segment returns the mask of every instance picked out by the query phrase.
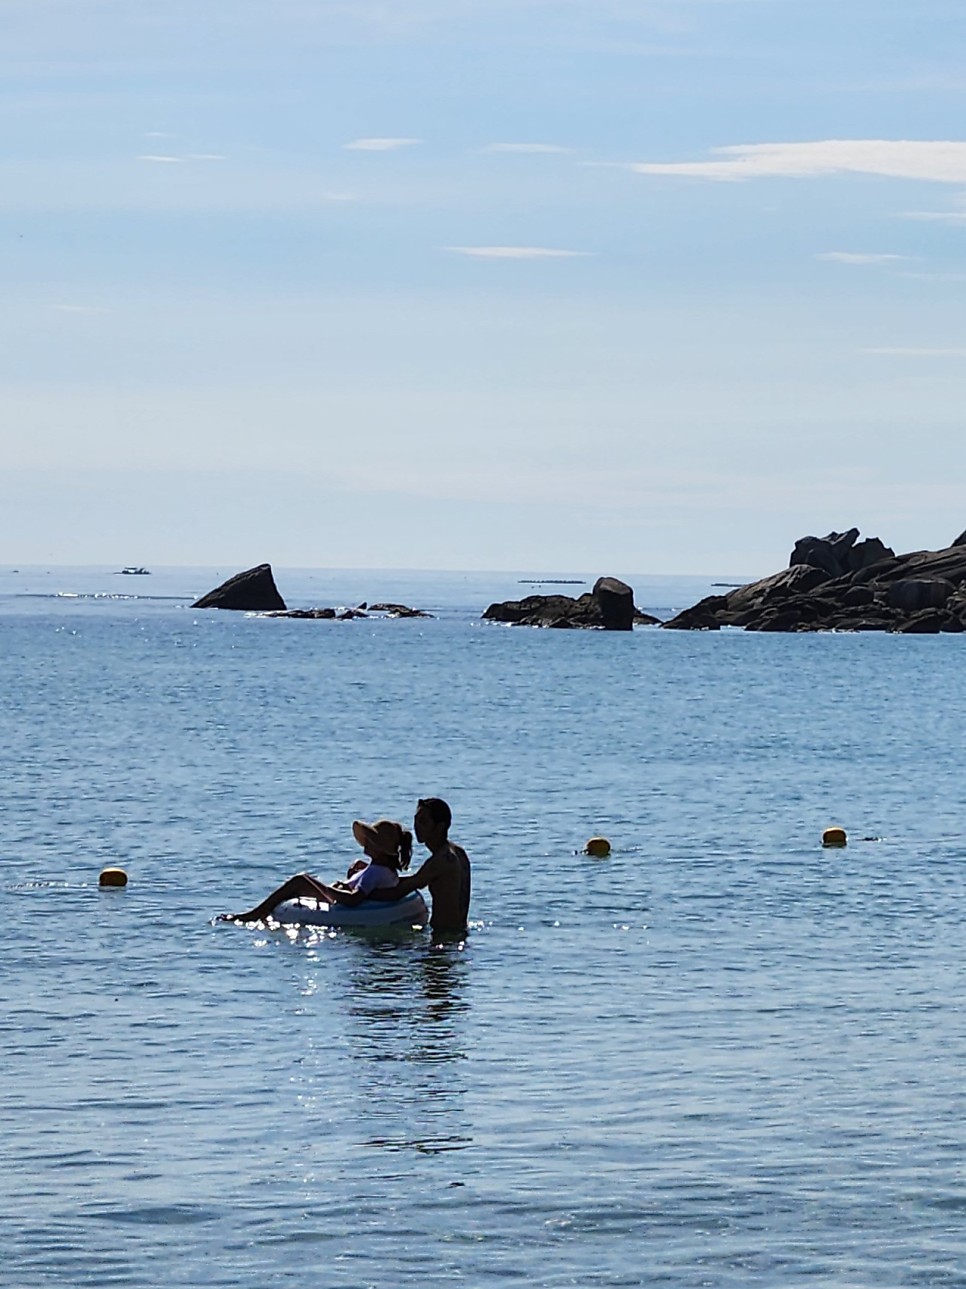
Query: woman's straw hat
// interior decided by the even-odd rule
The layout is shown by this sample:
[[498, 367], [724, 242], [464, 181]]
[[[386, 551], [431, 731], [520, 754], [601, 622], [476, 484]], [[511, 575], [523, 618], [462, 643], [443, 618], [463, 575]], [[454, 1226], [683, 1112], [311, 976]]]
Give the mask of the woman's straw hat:
[[398, 856], [402, 839], [402, 828], [398, 823], [387, 819], [381, 819], [371, 824], [360, 820], [355, 820], [352, 825], [352, 832], [359, 845], [364, 847], [367, 843], [381, 854], [394, 858]]

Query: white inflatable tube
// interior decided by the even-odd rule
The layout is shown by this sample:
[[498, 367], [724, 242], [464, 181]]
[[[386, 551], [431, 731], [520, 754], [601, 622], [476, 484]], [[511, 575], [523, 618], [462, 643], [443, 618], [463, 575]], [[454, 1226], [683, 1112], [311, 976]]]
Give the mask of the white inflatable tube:
[[287, 925], [308, 925], [330, 927], [372, 927], [428, 925], [428, 908], [420, 893], [416, 891], [395, 901], [364, 900], [360, 905], [352, 906], [306, 898], [283, 902], [274, 909], [271, 915], [274, 920]]

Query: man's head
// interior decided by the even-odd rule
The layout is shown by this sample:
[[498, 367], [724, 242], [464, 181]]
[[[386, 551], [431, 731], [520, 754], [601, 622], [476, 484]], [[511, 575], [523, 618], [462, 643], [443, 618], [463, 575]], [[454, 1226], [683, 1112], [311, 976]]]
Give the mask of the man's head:
[[414, 820], [414, 831], [418, 841], [433, 849], [446, 841], [452, 817], [448, 804], [440, 798], [427, 798], [418, 800]]

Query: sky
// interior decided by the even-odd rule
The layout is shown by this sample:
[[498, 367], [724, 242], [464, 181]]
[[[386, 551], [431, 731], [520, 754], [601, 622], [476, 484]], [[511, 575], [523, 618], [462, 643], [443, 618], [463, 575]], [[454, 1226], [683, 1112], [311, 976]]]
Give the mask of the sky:
[[901, 551], [945, 546], [966, 528], [966, 255], [966, 11], [954, 0], [471, 0], [0, 0], [0, 240], [4, 288], [0, 304], [0, 560], [13, 563], [202, 564], [764, 575], [783, 566], [797, 537], [856, 526]]

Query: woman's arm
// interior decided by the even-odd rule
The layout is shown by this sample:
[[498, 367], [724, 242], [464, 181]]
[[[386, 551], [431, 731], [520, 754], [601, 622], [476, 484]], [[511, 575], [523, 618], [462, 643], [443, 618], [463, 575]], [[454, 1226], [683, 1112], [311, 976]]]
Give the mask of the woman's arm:
[[351, 907], [358, 905], [365, 901], [369, 898], [365, 892], [358, 890], [354, 891], [333, 889], [334, 902]]
[[322, 897], [330, 904], [335, 903], [352, 907], [362, 903], [367, 897], [365, 893], [359, 890], [350, 889], [339, 884], [335, 885], [320, 884], [324, 893]]

